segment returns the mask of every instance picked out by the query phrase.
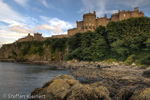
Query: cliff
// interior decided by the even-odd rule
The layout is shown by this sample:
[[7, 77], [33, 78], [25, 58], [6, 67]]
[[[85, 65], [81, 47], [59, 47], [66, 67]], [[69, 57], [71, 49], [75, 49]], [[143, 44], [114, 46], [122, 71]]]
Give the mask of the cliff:
[[60, 39], [48, 39], [44, 41], [36, 41], [20, 42], [11, 44], [3, 45], [1, 49], [0, 50], [0, 59], [3, 61], [10, 61], [25, 62], [23, 61], [27, 62], [42, 61], [61, 61], [63, 60], [65, 55], [67, 51], [66, 44], [67, 38], [64, 38]]

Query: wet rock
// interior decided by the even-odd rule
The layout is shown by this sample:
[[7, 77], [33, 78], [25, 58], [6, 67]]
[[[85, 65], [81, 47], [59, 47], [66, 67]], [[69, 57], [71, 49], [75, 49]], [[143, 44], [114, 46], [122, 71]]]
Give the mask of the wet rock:
[[117, 100], [130, 100], [128, 99], [132, 96], [133, 92], [132, 90], [127, 88], [124, 88], [120, 90], [117, 97]]
[[36, 99], [29, 99], [32, 100], [110, 100], [109, 93], [109, 92], [106, 87], [105, 88], [101, 82], [99, 82], [91, 84], [82, 84], [77, 80], [76, 80], [72, 77], [68, 75], [65, 75], [63, 76], [60, 75], [58, 76], [50, 81], [50, 82], [45, 83], [43, 87], [42, 88], [38, 88], [34, 90], [31, 94], [32, 95], [45, 95], [46, 98], [40, 99], [34, 98]]
[[145, 77], [150, 78], [150, 70], [146, 71], [144, 71], [142, 75]]
[[146, 88], [141, 90], [136, 90], [133, 94], [129, 100], [150, 100], [150, 88]]

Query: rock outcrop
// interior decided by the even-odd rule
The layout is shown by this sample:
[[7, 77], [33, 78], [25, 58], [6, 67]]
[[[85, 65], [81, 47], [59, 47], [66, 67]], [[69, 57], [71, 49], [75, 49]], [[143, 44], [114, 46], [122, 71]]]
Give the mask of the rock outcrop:
[[101, 82], [99, 82], [91, 84], [82, 84], [77, 80], [76, 80], [71, 76], [67, 75], [61, 76], [62, 75], [58, 76], [52, 80], [44, 84], [43, 87], [39, 88], [37, 88], [30, 94], [33, 95], [45, 95], [45, 98], [41, 99], [36, 99], [38, 98], [32, 99], [29, 100], [111, 100], [109, 96], [110, 95], [108, 90], [103, 85]]
[[[46, 83], [41, 87], [40, 88], [36, 88], [31, 94], [31, 96], [44, 95], [45, 98], [40, 98], [28, 99], [31, 100], [150, 100], [150, 90], [149, 86], [143, 83], [138, 83], [135, 85], [131, 84], [125, 85], [124, 83], [121, 87], [119, 83], [117, 88], [117, 84], [115, 85], [116, 84], [112, 82], [107, 80], [107, 84], [106, 81], [101, 82], [97, 82], [89, 84], [83, 84], [78, 81], [71, 76], [67, 75], [61, 76], [63, 75], [58, 75], [57, 77]], [[127, 79], [126, 81], [128, 81]], [[108, 84], [109, 82], [109, 86]]]
[[150, 100], [150, 88], [143, 88], [145, 89], [136, 90], [133, 94], [129, 100]]

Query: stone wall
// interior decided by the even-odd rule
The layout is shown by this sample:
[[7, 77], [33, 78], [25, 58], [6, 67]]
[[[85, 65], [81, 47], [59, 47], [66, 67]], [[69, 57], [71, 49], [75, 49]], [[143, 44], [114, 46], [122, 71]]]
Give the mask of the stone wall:
[[54, 35], [50, 38], [60, 38], [69, 37], [69, 35]]
[[77, 32], [77, 28], [72, 28], [74, 29], [69, 29], [68, 31], [68, 35], [71, 36], [75, 35], [78, 31]]
[[29, 33], [28, 36], [25, 37], [20, 39], [17, 41], [15, 42], [20, 42], [29, 41], [33, 41], [33, 35], [32, 37]]
[[42, 34], [36, 33], [34, 33], [34, 41], [39, 41], [43, 40]]

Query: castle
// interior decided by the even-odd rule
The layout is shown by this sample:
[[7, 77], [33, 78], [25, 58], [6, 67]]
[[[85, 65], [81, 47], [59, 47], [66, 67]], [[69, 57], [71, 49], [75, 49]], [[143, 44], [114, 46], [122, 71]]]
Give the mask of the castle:
[[134, 11], [124, 11], [126, 10], [120, 11], [119, 9], [118, 13], [113, 14], [112, 13], [111, 18], [107, 18], [107, 17], [106, 13], [104, 17], [97, 18], [99, 17], [96, 18], [96, 14], [95, 10], [93, 13], [90, 13], [90, 12], [83, 15], [83, 20], [81, 21], [76, 21], [77, 27], [77, 28], [70, 29], [68, 30], [68, 34], [64, 35], [55, 35], [51, 37], [42, 37], [42, 34], [38, 33], [34, 33], [34, 36], [32, 36], [29, 34], [24, 38], [20, 39], [17, 41], [15, 42], [31, 41], [43, 41], [49, 38], [58, 38], [69, 37], [74, 35], [79, 32], [86, 32], [87, 30], [94, 31], [98, 26], [103, 25], [101, 26], [106, 26], [109, 22], [114, 21], [116, 22], [119, 21], [134, 17], [144, 17], [144, 14], [141, 10], [140, 12], [138, 7], [136, 7], [135, 6]]
[[119, 9], [118, 13], [113, 14], [112, 13], [111, 18], [107, 18], [107, 17], [106, 13], [105, 16], [100, 18], [97, 17], [96, 19], [96, 14], [95, 10], [93, 13], [90, 13], [90, 12], [83, 15], [83, 21], [76, 21], [77, 27], [78, 28], [69, 29], [68, 31], [68, 35], [71, 36], [77, 33], [78, 32], [86, 32], [87, 30], [94, 31], [98, 26], [103, 25], [101, 26], [106, 26], [109, 22], [113, 21], [118, 22], [116, 21], [121, 21], [129, 18], [136, 17], [144, 17], [144, 14], [141, 10], [140, 13], [138, 7], [136, 7], [135, 6], [134, 11], [124, 11], [126, 10], [120, 11]]

